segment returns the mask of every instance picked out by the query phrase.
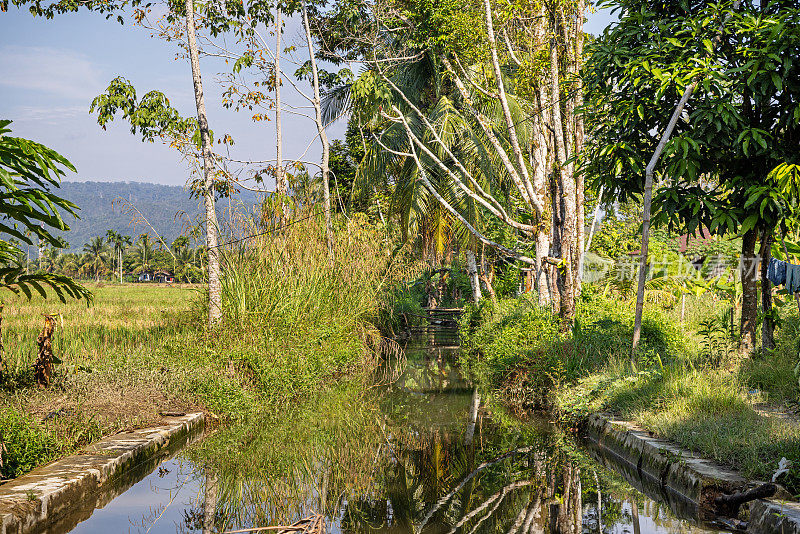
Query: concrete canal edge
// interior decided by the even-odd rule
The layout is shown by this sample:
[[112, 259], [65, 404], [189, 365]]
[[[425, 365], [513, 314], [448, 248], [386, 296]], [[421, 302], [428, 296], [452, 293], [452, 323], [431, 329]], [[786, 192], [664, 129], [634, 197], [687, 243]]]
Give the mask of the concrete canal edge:
[[0, 534], [19, 534], [49, 530], [49, 525], [66, 522], [76, 524], [90, 515], [97, 504], [103, 505], [121, 491], [112, 491], [106, 496], [100, 495], [105, 488], [117, 485], [126, 488], [131, 484], [124, 481], [126, 472], [131, 472], [142, 464], [156, 465], [164, 456], [202, 431], [205, 421], [204, 413], [193, 413], [180, 416], [166, 416], [160, 426], [126, 432], [107, 437], [84, 448], [80, 453], [35, 469], [29, 473], [0, 486]]
[[[586, 434], [590, 441], [631, 475], [638, 476], [643, 486], [675, 494], [696, 507], [698, 517], [702, 519], [713, 519], [714, 499], [718, 496], [748, 489], [758, 484], [719, 464], [701, 457], [668, 441], [654, 437], [648, 432], [627, 421], [617, 420], [607, 414], [593, 414], [586, 420]], [[749, 503], [749, 518], [747, 532], [755, 534], [800, 534], [800, 503], [782, 501], [775, 499], [760, 499]]]

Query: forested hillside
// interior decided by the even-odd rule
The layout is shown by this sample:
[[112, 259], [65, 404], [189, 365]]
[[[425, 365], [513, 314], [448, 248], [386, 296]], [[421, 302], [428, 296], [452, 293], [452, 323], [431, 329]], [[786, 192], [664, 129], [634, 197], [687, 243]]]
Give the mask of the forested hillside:
[[[125, 235], [135, 235], [150, 230], [142, 223], [134, 225], [130, 214], [125, 213], [120, 202], [114, 200], [123, 198], [137, 208], [165, 239], [169, 243], [186, 230], [187, 217], [179, 214], [185, 212], [194, 223], [201, 209], [198, 199], [190, 198], [189, 191], [182, 187], [138, 182], [63, 182], [58, 194], [80, 206], [79, 219], [69, 218], [68, 223], [71, 230], [61, 234], [70, 246], [70, 250], [77, 251], [94, 236], [105, 235], [107, 230], [111, 229]], [[243, 190], [233, 201], [234, 205], [239, 202], [248, 207], [256, 203], [258, 195]], [[219, 213], [221, 218], [230, 205], [230, 201], [224, 200], [219, 203]]]

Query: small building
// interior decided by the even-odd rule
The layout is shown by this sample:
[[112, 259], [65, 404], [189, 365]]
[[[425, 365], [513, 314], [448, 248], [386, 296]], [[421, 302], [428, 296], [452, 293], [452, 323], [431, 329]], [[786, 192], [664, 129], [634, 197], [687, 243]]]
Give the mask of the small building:
[[174, 275], [168, 271], [142, 271], [138, 277], [138, 282], [170, 283], [174, 283], [175, 281]]
[[174, 283], [174, 276], [171, 272], [167, 271], [158, 271], [153, 274], [153, 281], [157, 283]]

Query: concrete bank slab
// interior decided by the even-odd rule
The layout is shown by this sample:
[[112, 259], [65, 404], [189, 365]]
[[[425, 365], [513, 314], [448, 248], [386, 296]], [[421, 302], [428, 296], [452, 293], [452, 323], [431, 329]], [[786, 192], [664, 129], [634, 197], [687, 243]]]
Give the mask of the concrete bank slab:
[[168, 454], [202, 430], [205, 418], [201, 412], [181, 416], [165, 417], [162, 425], [118, 434], [103, 439], [84, 448], [81, 453], [38, 468], [25, 475], [0, 486], [0, 534], [24, 534], [44, 532], [64, 532], [89, 516], [96, 507], [102, 506], [128, 488], [136, 480], [128, 480], [143, 467], [155, 466]]
[[748, 533], [757, 534], [793, 534], [800, 533], [800, 503], [792, 502], [783, 502], [771, 500], [758, 500], [750, 503], [750, 521], [748, 527]]
[[629, 422], [618, 420], [604, 414], [594, 414], [587, 419], [587, 431], [589, 439], [606, 452], [613, 454], [618, 460], [626, 463], [637, 471], [640, 477], [649, 479], [664, 489], [674, 493], [695, 504], [701, 518], [710, 517], [714, 499], [721, 494], [729, 494], [750, 486], [751, 482], [737, 473], [714, 462], [700, 457], [691, 452], [665, 440], [653, 437], [647, 432]]
[[[601, 452], [612, 460], [614, 470], [619, 471], [629, 482], [638, 479], [633, 485], [651, 496], [659, 495], [679, 517], [693, 516], [703, 520], [714, 520], [713, 501], [717, 496], [747, 489], [761, 483], [746, 479], [734, 471], [665, 440], [653, 437], [650, 433], [629, 422], [620, 420], [604, 414], [594, 414], [587, 419], [587, 436]], [[800, 534], [800, 503], [766, 499], [754, 501], [748, 504], [749, 518], [746, 531], [751, 534]], [[681, 502], [675, 499], [676, 494], [686, 502]], [[598, 458], [606, 466], [610, 461]]]

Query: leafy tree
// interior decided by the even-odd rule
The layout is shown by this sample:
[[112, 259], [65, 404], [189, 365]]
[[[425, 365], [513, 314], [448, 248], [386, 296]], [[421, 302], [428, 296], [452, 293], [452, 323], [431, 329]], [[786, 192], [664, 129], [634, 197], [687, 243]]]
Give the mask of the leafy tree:
[[[658, 189], [653, 198], [654, 222], [692, 233], [705, 226], [718, 234], [742, 235], [742, 260], [746, 267], [754, 267], [756, 241], [768, 239], [787, 214], [774, 181], [767, 176], [779, 163], [797, 163], [800, 155], [800, 67], [796, 60], [800, 51], [800, 1], [744, 1], [734, 10], [730, 2], [680, 2], [670, 3], [621, 0], [620, 21], [589, 46], [590, 57], [585, 72], [592, 145], [585, 155], [586, 169], [621, 200], [643, 192], [645, 166], [681, 94], [690, 83], [700, 80], [656, 170]], [[757, 284], [752, 271], [744, 277], [741, 326], [744, 348], [755, 346]]]
[[[0, 240], [0, 287], [31, 298], [33, 290], [46, 298], [48, 288], [53, 290], [63, 303], [67, 297], [91, 300], [91, 293], [68, 277], [49, 273], [24, 274], [25, 268], [19, 264], [24, 255], [17, 240], [32, 245], [31, 235], [37, 236], [39, 240], [52, 246], [61, 246], [61, 241], [52, 234], [53, 230], [69, 230], [59, 211], [75, 215], [77, 206], [56, 195], [52, 190], [59, 187], [61, 176], [65, 176], [65, 170], [76, 171], [71, 163], [58, 153], [38, 143], [21, 138], [9, 136], [11, 120], [0, 120], [0, 231], [13, 238]], [[2, 340], [0, 336], [0, 373], [3, 373]], [[0, 315], [4, 305], [0, 301]]]
[[108, 270], [108, 264], [111, 258], [109, 248], [103, 237], [97, 236], [84, 246], [83, 250], [84, 254], [84, 265], [90, 273], [94, 276], [96, 281], [99, 281], [99, 277]]

